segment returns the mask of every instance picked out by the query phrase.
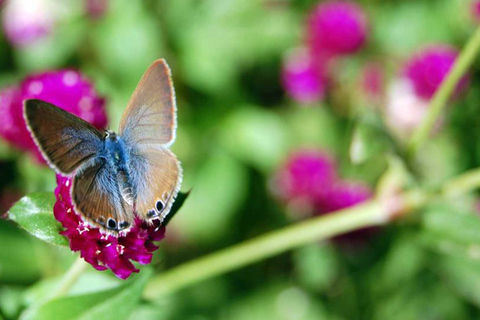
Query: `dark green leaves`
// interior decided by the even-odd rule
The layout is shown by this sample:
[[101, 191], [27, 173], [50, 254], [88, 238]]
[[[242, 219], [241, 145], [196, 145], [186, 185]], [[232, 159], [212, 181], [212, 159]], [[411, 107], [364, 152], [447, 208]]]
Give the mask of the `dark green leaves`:
[[21, 227], [34, 236], [49, 243], [57, 245], [67, 245], [68, 243], [65, 237], [61, 236], [59, 233], [62, 229], [62, 228], [59, 222], [55, 220], [53, 213], [53, 207], [56, 200], [52, 192], [37, 192], [26, 196], [21, 199], [9, 210], [8, 214], [9, 218], [17, 223]]
[[144, 287], [151, 273], [150, 269], [142, 269], [141, 273], [132, 277], [126, 284], [113, 289], [83, 295], [73, 296], [69, 296], [54, 300], [35, 308], [27, 310], [22, 317], [23, 320], [95, 320], [99, 319], [106, 320], [117, 320], [128, 319], [131, 314], [139, 302]]

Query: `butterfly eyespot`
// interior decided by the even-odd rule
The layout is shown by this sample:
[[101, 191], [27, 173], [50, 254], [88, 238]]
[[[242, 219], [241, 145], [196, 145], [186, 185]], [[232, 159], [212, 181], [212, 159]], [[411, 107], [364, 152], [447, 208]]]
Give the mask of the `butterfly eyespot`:
[[153, 210], [148, 211], [147, 213], [147, 217], [150, 218], [151, 218], [157, 215], [158, 214], [154, 211], [156, 210], [151, 209]]
[[123, 222], [120, 222], [118, 227], [120, 231], [121, 230], [128, 228], [131, 225], [127, 222], [125, 221], [121, 221]]
[[159, 214], [164, 208], [164, 203], [160, 200], [159, 199], [156, 203], [156, 209]]
[[107, 222], [107, 228], [113, 230], [115, 230], [117, 228], [117, 224], [115, 220], [111, 218], [109, 218]]

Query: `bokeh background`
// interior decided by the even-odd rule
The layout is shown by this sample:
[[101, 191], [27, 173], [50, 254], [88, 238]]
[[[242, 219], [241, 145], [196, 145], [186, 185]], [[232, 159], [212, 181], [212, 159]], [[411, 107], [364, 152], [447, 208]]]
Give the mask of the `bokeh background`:
[[[22, 100], [35, 97], [49, 101], [101, 127], [116, 129], [125, 106], [143, 72], [157, 58], [165, 58], [172, 69], [178, 104], [178, 134], [173, 149], [184, 167], [183, 191], [193, 190], [186, 202], [168, 226], [167, 235], [153, 259], [152, 270], [158, 272], [275, 229], [366, 201], [374, 197], [379, 178], [393, 164], [398, 172], [398, 185], [415, 185], [427, 190], [438, 190], [446, 180], [480, 165], [480, 65], [477, 61], [460, 82], [427, 143], [414, 160], [405, 157], [405, 144], [426, 114], [430, 100], [480, 21], [480, 4], [472, 0], [336, 1], [300, 0], [109, 0], [2, 0], [0, 7], [0, 212], [5, 214], [0, 222], [0, 319], [29, 318], [27, 313], [52, 287], [77, 256], [67, 248], [52, 246], [34, 238], [8, 219], [7, 209], [19, 198], [34, 191], [53, 191], [56, 185], [55, 174], [44, 164], [26, 130], [21, 113]], [[154, 303], [142, 300], [131, 309], [130, 319], [235, 319], [477, 319], [480, 315], [480, 200], [474, 192], [448, 201], [434, 201], [422, 210], [382, 228], [362, 230], [326, 241], [313, 244], [189, 287]], [[119, 286], [122, 282], [110, 273], [89, 268], [69, 294], [90, 293]]]

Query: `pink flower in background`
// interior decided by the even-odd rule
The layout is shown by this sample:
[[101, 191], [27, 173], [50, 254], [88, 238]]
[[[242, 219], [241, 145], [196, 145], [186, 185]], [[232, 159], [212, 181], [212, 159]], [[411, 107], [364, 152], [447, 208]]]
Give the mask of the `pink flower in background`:
[[[416, 54], [406, 63], [405, 70], [405, 75], [412, 83], [416, 94], [423, 99], [430, 99], [439, 87], [453, 65], [457, 57], [458, 53], [455, 49], [446, 45], [437, 45], [425, 48]], [[458, 84], [456, 88], [456, 94], [465, 89], [468, 84], [468, 76], [464, 76]]]
[[316, 206], [318, 214], [326, 213], [338, 210], [352, 206], [365, 201], [371, 198], [373, 194], [371, 188], [367, 185], [361, 182], [355, 181], [350, 181], [339, 180], [336, 183], [329, 187], [327, 192], [321, 197], [316, 197]]
[[471, 4], [471, 12], [474, 19], [478, 22], [480, 21], [480, 0], [473, 0]]
[[296, 198], [305, 198], [312, 201], [330, 185], [331, 185], [337, 180], [336, 171], [336, 165], [333, 159], [326, 153], [316, 150], [299, 150], [290, 156], [285, 165], [279, 170], [274, 178], [274, 190], [281, 199], [285, 201], [289, 201]]
[[380, 64], [373, 63], [369, 63], [364, 66], [362, 71], [361, 78], [361, 85], [363, 93], [371, 99], [375, 99], [376, 100], [380, 99], [383, 95], [385, 90], [384, 85], [385, 80], [384, 77], [384, 70]]
[[324, 73], [323, 66], [310, 55], [307, 49], [303, 48], [298, 48], [287, 55], [283, 65], [282, 76], [282, 84], [287, 93], [290, 97], [298, 102], [305, 103], [313, 103], [319, 101], [324, 97], [327, 85], [326, 77]]
[[359, 182], [349, 181], [344, 180], [338, 176], [335, 161], [328, 154], [318, 150], [299, 150], [290, 156], [286, 163], [280, 169], [275, 175], [272, 180], [272, 189], [279, 199], [287, 203], [299, 203], [306, 204], [310, 209], [310, 213], [316, 215], [338, 210], [360, 203], [372, 197], [372, 191], [368, 186]]
[[117, 237], [110, 235], [103, 234], [98, 228], [90, 226], [82, 220], [81, 216], [76, 213], [71, 199], [70, 192], [72, 184], [72, 179], [57, 175], [57, 187], [55, 191], [57, 201], [54, 207], [54, 213], [55, 217], [62, 225], [66, 229], [60, 233], [68, 238], [71, 250], [80, 252], [81, 257], [96, 269], [101, 270], [111, 269], [114, 274], [120, 278], [125, 279], [129, 277], [133, 272], [140, 272], [131, 261], [135, 261], [141, 264], [150, 264], [152, 257], [152, 253], [159, 248], [152, 243], [155, 241], [159, 241], [164, 238], [165, 230], [164, 226], [159, 228], [159, 222], [154, 222], [154, 225], [148, 226], [137, 218], [135, 225], [126, 234], [122, 234]]
[[324, 56], [325, 54], [336, 55], [342, 55], [355, 53], [362, 48], [365, 43], [368, 32], [368, 22], [365, 14], [359, 4], [348, 1], [329, 1], [325, 2], [321, 2], [311, 13], [308, 19], [307, 32], [307, 40], [309, 45], [315, 56]]
[[53, 30], [56, 19], [56, 3], [50, 0], [10, 0], [5, 3], [2, 14], [2, 22], [4, 31], [9, 41], [16, 46], [23, 47], [29, 45], [50, 34]]
[[416, 94], [413, 84], [409, 79], [403, 78], [396, 79], [390, 84], [387, 92], [385, 112], [386, 124], [399, 138], [408, 138], [410, 135], [418, 126], [421, 123], [427, 112], [429, 103], [426, 99], [422, 98]]
[[99, 19], [103, 17], [105, 15], [109, 8], [109, 0], [85, 0], [85, 8], [87, 13], [91, 18], [95, 19]]
[[23, 116], [23, 101], [27, 99], [36, 98], [51, 103], [72, 113], [91, 123], [98, 128], [104, 128], [107, 124], [107, 118], [105, 108], [105, 100], [97, 94], [91, 82], [83, 76], [80, 72], [72, 70], [61, 70], [41, 73], [27, 77], [17, 86], [13, 86], [0, 90], [0, 136], [18, 148], [23, 150], [32, 152], [40, 162], [45, 163], [29, 132], [28, 131]]

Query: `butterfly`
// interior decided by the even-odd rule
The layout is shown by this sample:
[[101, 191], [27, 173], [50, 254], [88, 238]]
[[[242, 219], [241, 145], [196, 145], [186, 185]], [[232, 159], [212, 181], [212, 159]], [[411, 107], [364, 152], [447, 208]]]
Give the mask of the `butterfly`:
[[48, 163], [58, 173], [72, 178], [71, 198], [76, 212], [81, 214], [85, 221], [107, 233], [116, 234], [126, 231], [133, 226], [136, 216], [149, 223], [156, 219], [163, 220], [169, 212], [180, 188], [182, 177], [182, 168], [176, 157], [169, 149], [176, 137], [176, 106], [174, 90], [169, 66], [161, 59], [154, 62], [145, 72], [135, 90], [121, 119], [118, 134], [108, 130], [99, 130], [89, 123], [64, 110], [44, 101], [32, 99], [24, 102], [24, 117], [31, 135]]

